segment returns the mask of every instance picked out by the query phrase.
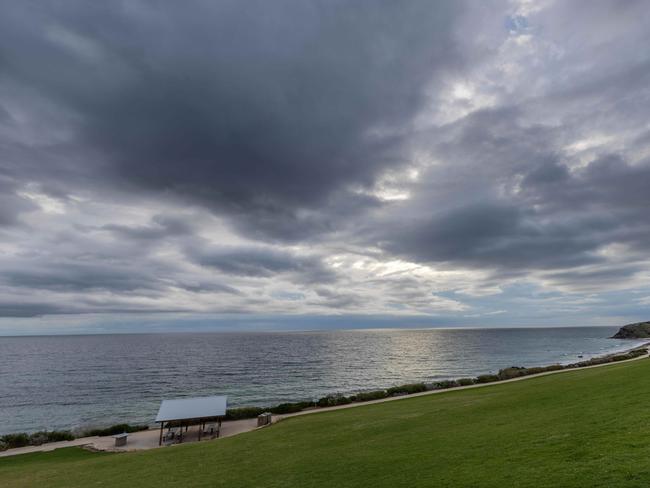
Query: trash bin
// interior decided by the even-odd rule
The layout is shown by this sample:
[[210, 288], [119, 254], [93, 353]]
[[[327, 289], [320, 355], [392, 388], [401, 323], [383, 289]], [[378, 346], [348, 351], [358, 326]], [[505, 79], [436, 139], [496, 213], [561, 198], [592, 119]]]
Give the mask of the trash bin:
[[127, 442], [128, 433], [121, 433], [123, 434], [118, 434], [114, 436], [115, 442], [115, 447], [119, 447], [124, 446], [128, 443]]
[[259, 427], [263, 426], [268, 425], [271, 423], [272, 418], [272, 414], [269, 412], [264, 412], [258, 416], [257, 426]]

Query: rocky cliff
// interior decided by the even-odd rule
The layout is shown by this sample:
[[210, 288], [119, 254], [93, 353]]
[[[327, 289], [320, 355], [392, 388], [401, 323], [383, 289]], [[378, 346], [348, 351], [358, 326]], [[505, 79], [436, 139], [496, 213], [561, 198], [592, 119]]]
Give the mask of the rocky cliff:
[[620, 328], [619, 331], [611, 338], [620, 339], [635, 339], [650, 338], [650, 322], [642, 322], [631, 324], [626, 325]]

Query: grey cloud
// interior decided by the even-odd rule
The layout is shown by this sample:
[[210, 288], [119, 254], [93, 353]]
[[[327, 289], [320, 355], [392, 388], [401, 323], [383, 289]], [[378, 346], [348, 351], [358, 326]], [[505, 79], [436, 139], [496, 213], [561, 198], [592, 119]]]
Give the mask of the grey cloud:
[[580, 231], [569, 226], [556, 225], [544, 226], [536, 223], [534, 214], [528, 215], [515, 206], [507, 206], [499, 204], [484, 204], [458, 208], [426, 221], [417, 221], [390, 229], [400, 238], [391, 240], [383, 245], [389, 252], [406, 255], [417, 261], [430, 262], [446, 262], [490, 268], [503, 267], [514, 267], [522, 273], [535, 269], [581, 266], [600, 260], [592, 254], [600, 244], [589, 235], [582, 235]]
[[540, 164], [526, 174], [522, 181], [522, 186], [529, 187], [533, 187], [551, 185], [557, 185], [566, 181], [570, 178], [570, 174], [566, 166], [559, 163], [556, 160], [552, 159], [547, 162]]
[[26, 198], [22, 197], [18, 194], [19, 189], [16, 181], [3, 173], [0, 167], [0, 228], [8, 226], [17, 225], [20, 221], [20, 214], [37, 209], [37, 206]]
[[[601, 154], [583, 167], [569, 169], [570, 160], [564, 148], [563, 134], [554, 127], [527, 122], [528, 110], [524, 104], [521, 108], [506, 107], [479, 111], [445, 128], [431, 150], [435, 156], [444, 160], [446, 164], [433, 166], [425, 172], [417, 185], [411, 200], [395, 208], [383, 227], [375, 225], [369, 234], [375, 243], [389, 254], [397, 254], [418, 262], [493, 271], [493, 277], [521, 277], [540, 270], [559, 270], [558, 275], [582, 284], [591, 278], [592, 274], [578, 269], [604, 263], [609, 259], [598, 251], [613, 243], [633, 246], [638, 250], [625, 258], [630, 261], [643, 260], [641, 249], [650, 245], [648, 225], [650, 166], [645, 160], [632, 165], [623, 154]], [[619, 275], [611, 274], [612, 279], [624, 280], [634, 274], [633, 267], [623, 266]]]
[[333, 309], [344, 309], [348, 307], [357, 307], [365, 304], [366, 300], [348, 291], [344, 292], [339, 291], [329, 288], [319, 287], [314, 290], [319, 299], [318, 301], [312, 300], [308, 303], [315, 305], [324, 306]]
[[12, 301], [4, 302], [0, 301], [0, 317], [21, 318], [39, 317], [45, 315], [53, 315], [65, 313], [69, 313], [69, 309], [52, 304], [44, 303], [33, 303], [35, 302], [19, 303]]
[[64, 262], [49, 264], [43, 260], [34, 262], [22, 262], [26, 269], [4, 269], [0, 277], [0, 281], [10, 286], [22, 288], [56, 290], [60, 291], [107, 290], [126, 292], [138, 290], [157, 289], [163, 284], [150, 272], [123, 265], [118, 266], [98, 263], [81, 264], [72, 262]]
[[[95, 168], [114, 182], [179, 196], [240, 219], [252, 219], [256, 233], [268, 231], [276, 238], [292, 235], [291, 228], [308, 226], [300, 211], [326, 205], [330, 196], [352, 185], [370, 185], [380, 170], [399, 163], [400, 132], [419, 108], [436, 72], [458, 65], [459, 55], [454, 49], [451, 27], [461, 8], [456, 2], [286, 2], [255, 2], [244, 8], [239, 2], [175, 4], [134, 3], [131, 8], [75, 2], [64, 6], [34, 9], [28, 4], [13, 4], [4, 15], [2, 63], [6, 81], [23, 84], [56, 101], [79, 118], [74, 144], [92, 148], [103, 163]], [[312, 233], [328, 229], [334, 220], [311, 227]], [[284, 232], [272, 232], [278, 225]]]
[[191, 260], [203, 266], [216, 269], [226, 274], [250, 277], [270, 277], [277, 274], [290, 273], [299, 281], [308, 283], [331, 282], [335, 280], [336, 274], [324, 265], [319, 257], [315, 256], [294, 254], [290, 252], [258, 247], [247, 248], [241, 247], [211, 247], [203, 248], [191, 247], [186, 251]]
[[[0, 315], [23, 316], [64, 313], [191, 309], [230, 312], [366, 311], [381, 306], [430, 314], [432, 300], [442, 303], [448, 287], [487, 291], [516, 280], [537, 286], [591, 292], [643, 282], [650, 248], [650, 138], [647, 126], [650, 56], [642, 49], [650, 40], [645, 20], [650, 12], [646, 2], [552, 2], [527, 11], [514, 2], [389, 1], [155, 2], [137, 1], [122, 3], [57, 3], [3, 2], [0, 35]], [[61, 202], [63, 211], [50, 213], [20, 193], [27, 187]], [[434, 268], [387, 276], [388, 262], [401, 259]], [[388, 171], [403, 199], [384, 198], [378, 188], [391, 186]], [[447, 280], [440, 270], [463, 272], [465, 279]], [[20, 299], [33, 291], [44, 298], [31, 302]]]
[[237, 295], [243, 294], [236, 288], [225, 284], [203, 281], [193, 280], [195, 281], [185, 280], [186, 281], [181, 280], [173, 284], [175, 286], [194, 293], [223, 293]]
[[249, 208], [243, 208], [233, 209], [230, 218], [233, 228], [245, 235], [258, 240], [285, 243], [312, 241], [318, 242], [326, 235], [341, 231], [354, 224], [353, 217], [358, 216], [363, 216], [366, 212], [381, 208], [382, 204], [377, 198], [365, 195], [353, 194], [345, 190], [333, 192], [328, 201], [319, 206], [308, 209], [287, 207], [266, 201], [264, 207], [259, 207], [251, 212]]
[[587, 292], [590, 288], [596, 290], [602, 289], [604, 284], [609, 286], [616, 285], [622, 282], [631, 283], [633, 277], [640, 271], [638, 266], [634, 264], [617, 264], [613, 265], [597, 267], [592, 269], [580, 270], [562, 271], [544, 274], [544, 279], [549, 281], [556, 285], [574, 287], [578, 282], [580, 289]]
[[108, 224], [101, 227], [100, 229], [112, 232], [122, 237], [138, 240], [159, 240], [170, 237], [181, 236], [188, 236], [194, 233], [193, 225], [186, 218], [161, 215], [157, 215], [152, 218], [151, 224], [144, 226], [129, 226], [118, 224]]
[[646, 160], [634, 165], [628, 164], [623, 157], [616, 155], [608, 155], [593, 162], [582, 171], [578, 172], [576, 179], [570, 182], [572, 193], [582, 196], [588, 203], [596, 203], [604, 206], [615, 202], [617, 207], [634, 209], [647, 209], [650, 205], [650, 194], [647, 189], [647, 185], [650, 180], [650, 161]]
[[[189, 275], [177, 264], [157, 260], [149, 253], [144, 251], [139, 255], [132, 253], [128, 247], [125, 251], [126, 255], [120, 256], [116, 253], [109, 258], [100, 254], [92, 254], [83, 248], [79, 249], [70, 248], [68, 257], [60, 257], [53, 263], [46, 255], [24, 255], [11, 261], [7, 260], [1, 263], [0, 284], [17, 289], [45, 290], [63, 293], [72, 293], [98, 291], [108, 291], [121, 295], [135, 293], [139, 296], [161, 296], [168, 288], [177, 288], [193, 292], [237, 294], [241, 293], [234, 287], [206, 277]], [[138, 233], [136, 239], [142, 238]]]
[[143, 305], [131, 304], [124, 300], [113, 298], [100, 299], [89, 297], [79, 297], [71, 303], [61, 303], [60, 297], [47, 297], [26, 299], [22, 298], [9, 299], [0, 301], [0, 317], [17, 318], [28, 318], [57, 315], [104, 314], [117, 314], [121, 313], [136, 314], [141, 314], [154, 312], [163, 313], [181, 312], [186, 311], [178, 307], [158, 308], [154, 310], [149, 306]]

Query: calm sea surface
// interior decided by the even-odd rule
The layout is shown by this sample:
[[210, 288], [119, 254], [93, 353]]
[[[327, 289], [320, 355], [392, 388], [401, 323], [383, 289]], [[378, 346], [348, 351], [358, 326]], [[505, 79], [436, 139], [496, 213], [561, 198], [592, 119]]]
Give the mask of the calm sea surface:
[[547, 329], [485, 329], [363, 330], [259, 333], [205, 333], [18, 337], [0, 337], [0, 433], [110, 425], [118, 422], [151, 423], [157, 411], [161, 398], [223, 394], [228, 395], [230, 406], [270, 405], [286, 401], [317, 398], [329, 393], [346, 393], [412, 382], [464, 377], [490, 372], [512, 365], [529, 366], [573, 362], [582, 354], [586, 358], [632, 347], [640, 342], [608, 339], [618, 328], [585, 327]]

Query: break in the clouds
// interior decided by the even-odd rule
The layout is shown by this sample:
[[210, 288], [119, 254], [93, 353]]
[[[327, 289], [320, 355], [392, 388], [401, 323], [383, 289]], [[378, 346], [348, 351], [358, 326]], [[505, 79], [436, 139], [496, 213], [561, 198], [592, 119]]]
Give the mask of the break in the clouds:
[[13, 327], [34, 316], [44, 325], [82, 317], [139, 321], [139, 317], [228, 317], [232, 320], [325, 322], [339, 325], [615, 323], [650, 313], [650, 121], [650, 6], [645, 2], [284, 1], [274, 2], [59, 2], [0, 1], [0, 316]]

